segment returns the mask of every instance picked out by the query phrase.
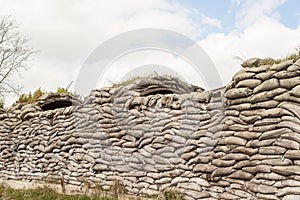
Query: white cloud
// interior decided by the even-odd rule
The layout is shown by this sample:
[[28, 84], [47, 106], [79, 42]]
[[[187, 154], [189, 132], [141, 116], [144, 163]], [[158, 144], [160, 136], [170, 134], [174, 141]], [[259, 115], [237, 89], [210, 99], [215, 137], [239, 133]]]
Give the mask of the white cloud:
[[231, 3], [236, 6], [239, 6], [241, 2], [240, 0], [231, 0]]
[[245, 60], [254, 57], [258, 57], [262, 58], [267, 57], [282, 58], [289, 54], [300, 42], [299, 36], [300, 34], [300, 26], [296, 29], [291, 29], [286, 27], [274, 19], [264, 16], [251, 25], [247, 27], [242, 31], [233, 31], [227, 34], [221, 33], [217, 33], [211, 34], [199, 43], [208, 53], [216, 65], [220, 74], [222, 74], [224, 84], [228, 83], [231, 79], [232, 75], [241, 69], [240, 64], [242, 62], [234, 57], [239, 57]]
[[[186, 35], [192, 38], [198, 37], [202, 32], [201, 25], [205, 24], [219, 28], [226, 25], [217, 19], [208, 17], [192, 9], [190, 10], [183, 6], [167, 0], [151, 0], [147, 1], [133, 0], [125, 1], [121, 0], [109, 1], [85, 0], [51, 0], [39, 1], [29, 0], [25, 1], [13, 0], [0, 0], [0, 13], [4, 15], [8, 14], [13, 15], [21, 26], [21, 30], [32, 38], [31, 43], [34, 48], [41, 51], [35, 58], [30, 69], [22, 74], [22, 78], [15, 78], [16, 82], [24, 87], [24, 92], [32, 91], [40, 87], [47, 90], [54, 90], [60, 86], [66, 87], [70, 82], [75, 80], [81, 66], [90, 53], [103, 42], [120, 33], [141, 28], [162, 28], [172, 30]], [[275, 9], [282, 4], [284, 0], [252, 0], [246, 1], [232, 0], [232, 3], [238, 7], [236, 18], [236, 29], [228, 33], [212, 33], [198, 43], [207, 51], [216, 65], [223, 79], [223, 86], [229, 82], [233, 74], [241, 68], [239, 60], [234, 59], [235, 55], [245, 59], [253, 57], [280, 57], [284, 56], [299, 43], [300, 26], [296, 29], [287, 28], [278, 21], [280, 17]], [[152, 63], [173, 66], [178, 69], [181, 65], [187, 69], [183, 61], [171, 56], [153, 54], [155, 58], [147, 57], [144, 53], [137, 56], [148, 64]], [[136, 59], [128, 57], [119, 62], [120, 66], [128, 64], [139, 65], [143, 63]], [[196, 13], [199, 19], [191, 18], [190, 14]], [[8, 103], [12, 103], [16, 99], [9, 96]], [[120, 69], [118, 73], [124, 73]]]
[[243, 3], [237, 2], [240, 7], [239, 11], [237, 12], [236, 19], [236, 26], [243, 29], [252, 24], [257, 20], [264, 16], [269, 16], [278, 20], [279, 19], [279, 15], [275, 10], [278, 6], [282, 5], [286, 0], [246, 0], [248, 1], [243, 1]]
[[[21, 31], [32, 38], [31, 43], [34, 48], [41, 52], [35, 56], [30, 69], [22, 74], [22, 78], [16, 77], [15, 82], [23, 86], [23, 92], [31, 91], [41, 87], [47, 90], [54, 90], [60, 86], [65, 87], [69, 82], [74, 81], [81, 65], [88, 56], [98, 45], [114, 36], [123, 32], [141, 28], [160, 28], [172, 30], [195, 38], [201, 31], [200, 26], [189, 18], [190, 11], [179, 4], [173, 3], [166, 0], [155, 0], [145, 1], [133, 0], [125, 1], [121, 0], [109, 1], [85, 0], [49, 0], [41, 1], [29, 0], [25, 1], [13, 0], [0, 0], [0, 11], [1, 15], [13, 15], [20, 25]], [[16, 97], [7, 97], [8, 104], [12, 103]]]
[[202, 23], [205, 24], [215, 27], [220, 28], [222, 28], [222, 22], [219, 20], [215, 18], [211, 18], [206, 16], [203, 16], [202, 19]]

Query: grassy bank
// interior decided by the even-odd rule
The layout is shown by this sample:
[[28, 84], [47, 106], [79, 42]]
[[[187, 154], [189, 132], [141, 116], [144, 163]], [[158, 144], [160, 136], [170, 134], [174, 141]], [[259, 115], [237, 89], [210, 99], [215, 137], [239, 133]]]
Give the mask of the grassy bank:
[[45, 188], [41, 188], [33, 190], [17, 190], [9, 188], [5, 188], [1, 186], [0, 187], [0, 200], [116, 200], [115, 198], [107, 197], [101, 197], [98, 195], [89, 196], [85, 195], [69, 195], [59, 194], [52, 190], [53, 189]]

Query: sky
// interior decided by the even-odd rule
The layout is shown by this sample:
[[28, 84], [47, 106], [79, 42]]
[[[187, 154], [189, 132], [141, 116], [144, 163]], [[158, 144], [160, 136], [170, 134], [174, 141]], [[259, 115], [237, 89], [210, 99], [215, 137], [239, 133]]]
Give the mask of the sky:
[[[0, 16], [12, 15], [19, 26], [21, 34], [31, 37], [30, 44], [37, 52], [33, 57], [28, 69], [13, 77], [15, 83], [23, 87], [22, 94], [41, 88], [48, 91], [53, 91], [60, 87], [66, 87], [71, 83], [70, 90], [75, 90], [74, 85], [86, 60], [97, 47], [114, 37], [127, 32], [144, 28], [155, 28], [169, 30], [183, 35], [191, 39], [205, 51], [214, 64], [221, 78], [221, 86], [227, 84], [233, 75], [241, 69], [241, 61], [254, 57], [270, 57], [281, 58], [294, 51], [300, 44], [300, 2], [296, 0], [181, 0], [114, 0], [108, 1], [95, 0], [0, 0]], [[205, 87], [205, 77], [198, 78], [188, 62], [179, 56], [175, 56], [169, 52], [157, 50], [139, 50], [119, 57], [112, 62], [104, 75], [99, 78], [97, 87], [105, 86], [128, 77], [129, 72], [142, 73], [138, 68], [144, 69], [153, 66], [166, 66], [164, 72], [169, 70], [182, 76], [185, 81]], [[9, 95], [6, 99], [7, 106], [14, 102], [18, 97]]]

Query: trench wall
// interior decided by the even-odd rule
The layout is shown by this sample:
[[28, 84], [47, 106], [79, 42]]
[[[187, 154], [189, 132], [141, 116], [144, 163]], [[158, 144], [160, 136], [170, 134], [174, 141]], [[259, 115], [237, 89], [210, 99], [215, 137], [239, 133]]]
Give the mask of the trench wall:
[[94, 90], [81, 104], [50, 110], [42, 110], [38, 103], [25, 105], [18, 103], [0, 115], [0, 179], [5, 180], [56, 182], [75, 186], [84, 192], [88, 188], [100, 187], [104, 190], [110, 190], [117, 184], [129, 194], [142, 196], [149, 195], [157, 195], [168, 189], [181, 191], [186, 199], [295, 199], [300, 197], [300, 61], [286, 61], [280, 64], [257, 66], [258, 60], [250, 60], [243, 64], [244, 68], [233, 76], [232, 80], [226, 87], [210, 91], [196, 90], [187, 85], [180, 85], [172, 79], [154, 79], [153, 83], [175, 88], [177, 92], [170, 94], [148, 94], [141, 92], [141, 85], [134, 83], [130, 85]]

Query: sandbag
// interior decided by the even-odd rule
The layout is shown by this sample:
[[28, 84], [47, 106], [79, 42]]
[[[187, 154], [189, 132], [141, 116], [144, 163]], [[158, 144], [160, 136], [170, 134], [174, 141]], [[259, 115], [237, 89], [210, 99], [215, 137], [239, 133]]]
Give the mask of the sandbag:
[[222, 138], [221, 141], [220, 139], [218, 144], [234, 145], [237, 145], [244, 146], [247, 142], [248, 141], [242, 138], [233, 136], [229, 136], [229, 137]]
[[243, 167], [242, 170], [250, 173], [256, 175], [254, 174], [261, 173], [270, 173], [271, 171], [271, 166], [267, 165], [265, 165], [259, 164], [261, 165], [257, 165], [252, 167]]
[[225, 176], [230, 174], [235, 170], [231, 167], [222, 167], [217, 168], [213, 171], [211, 177], [212, 175], [212, 179], [214, 177], [218, 177]]
[[278, 101], [276, 101], [278, 100], [274, 98], [275, 100], [270, 100], [262, 102], [258, 102], [254, 104], [251, 105], [252, 110], [253, 109], [262, 108], [274, 108], [278, 106], [280, 102]]
[[260, 147], [259, 150], [259, 154], [268, 155], [282, 155], [287, 151], [286, 148], [281, 147], [277, 146], [269, 146], [265, 147]]
[[229, 175], [228, 177], [236, 179], [249, 180], [251, 180], [254, 176], [254, 175], [248, 172], [242, 171], [243, 170], [240, 170], [236, 171]]
[[286, 133], [293, 132], [290, 129], [286, 128], [279, 128], [281, 129], [277, 129], [264, 132], [262, 134], [259, 138], [259, 140], [272, 139], [276, 138], [280, 138], [280, 136]]
[[265, 72], [262, 72], [255, 75], [254, 78], [258, 79], [263, 81], [268, 80], [272, 77], [275, 72], [276, 71], [269, 71]]
[[249, 59], [242, 63], [241, 66], [245, 68], [248, 67], [258, 67], [258, 66], [261, 61], [261, 59], [257, 58], [252, 58], [250, 59]]
[[242, 70], [240, 71], [233, 76], [232, 80], [233, 80], [237, 83], [243, 80], [248, 79], [252, 79], [256, 74], [257, 73], [249, 72], [245, 72], [245, 70]]
[[300, 59], [298, 59], [292, 66], [288, 67], [287, 71], [299, 71], [300, 69]]
[[285, 154], [284, 155], [285, 158], [291, 159], [295, 159], [300, 160], [300, 151], [298, 150], [287, 150]]
[[279, 82], [280, 87], [285, 88], [290, 90], [291, 89], [297, 85], [299, 85], [300, 83], [300, 76], [296, 76], [296, 77], [285, 79], [280, 79]]
[[285, 79], [295, 77], [300, 75], [300, 71], [280, 71], [276, 73], [271, 76], [279, 79]]
[[264, 72], [268, 69], [270, 69], [270, 65], [259, 65], [261, 66], [253, 67], [248, 67], [244, 68], [246, 72], [252, 72], [257, 73]]
[[289, 93], [293, 96], [300, 98], [300, 85], [298, 85], [294, 87]]
[[292, 149], [299, 150], [300, 146], [298, 142], [292, 140], [286, 139], [282, 139], [280, 138], [276, 140], [274, 144], [278, 146], [280, 146], [287, 149]]
[[246, 186], [245, 184], [246, 189], [247, 189], [253, 192], [265, 194], [270, 194], [274, 193], [273, 194], [277, 192], [277, 188], [276, 187], [260, 184], [255, 184], [250, 182], [246, 182]]
[[282, 63], [272, 65], [270, 68], [272, 70], [279, 71], [284, 70], [286, 69], [294, 63], [293, 60], [288, 60], [281, 62]]
[[246, 88], [234, 88], [227, 91], [226, 90], [225, 97], [231, 99], [244, 98], [250, 96], [252, 94], [252, 90], [248, 88], [244, 87]]
[[264, 91], [268, 91], [279, 87], [279, 83], [278, 79], [274, 78], [272, 78], [270, 79], [265, 81], [256, 87], [254, 88], [253, 92], [254, 94]]
[[239, 82], [238, 83], [236, 86], [238, 88], [242, 88], [247, 87], [251, 89], [255, 88], [256, 87], [260, 84], [262, 83], [262, 81], [258, 79], [246, 79], [244, 80], [243, 80]]

